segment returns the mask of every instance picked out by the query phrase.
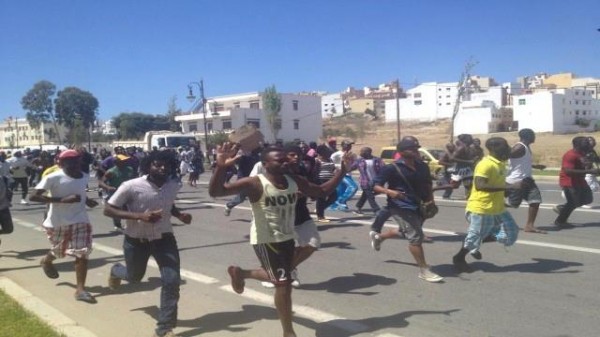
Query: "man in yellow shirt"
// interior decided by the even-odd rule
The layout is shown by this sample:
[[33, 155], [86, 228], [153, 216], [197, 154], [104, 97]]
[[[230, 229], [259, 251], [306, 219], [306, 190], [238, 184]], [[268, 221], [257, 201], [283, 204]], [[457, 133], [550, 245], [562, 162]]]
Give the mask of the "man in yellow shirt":
[[460, 250], [453, 258], [453, 264], [459, 272], [465, 272], [470, 270], [465, 258], [469, 252], [477, 259], [481, 258], [479, 251], [482, 240], [490, 236], [495, 236], [495, 241], [510, 246], [516, 242], [519, 229], [517, 225], [509, 212], [505, 210], [504, 199], [504, 192], [508, 189], [517, 189], [521, 188], [521, 183], [505, 184], [506, 168], [505, 161], [509, 159], [511, 149], [506, 140], [500, 137], [494, 137], [487, 140], [485, 145], [489, 152], [488, 156], [484, 157], [476, 166], [474, 174], [474, 181], [471, 193], [466, 205], [466, 216], [469, 226], [467, 235]]

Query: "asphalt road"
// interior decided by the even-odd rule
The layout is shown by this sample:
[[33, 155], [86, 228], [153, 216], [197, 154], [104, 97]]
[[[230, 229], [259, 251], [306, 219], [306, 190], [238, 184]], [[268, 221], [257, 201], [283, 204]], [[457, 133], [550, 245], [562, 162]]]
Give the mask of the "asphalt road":
[[[507, 249], [497, 244], [485, 244], [482, 249], [483, 261], [468, 260], [475, 271], [467, 274], [456, 274], [450, 259], [460, 247], [465, 229], [463, 193], [456, 191], [453, 201], [439, 200], [440, 213], [425, 224], [427, 234], [434, 238], [434, 243], [425, 245], [426, 257], [433, 270], [446, 278], [441, 284], [431, 284], [417, 278], [417, 269], [403, 239], [385, 241], [380, 252], [371, 250], [368, 234], [371, 217], [329, 211], [328, 216], [340, 219], [319, 226], [323, 247], [299, 268], [302, 286], [294, 291], [295, 327], [299, 336], [344, 337], [348, 336], [411, 337], [440, 336], [597, 336], [600, 329], [600, 281], [599, 209], [578, 209], [570, 218], [577, 228], [556, 231], [551, 224], [556, 216], [550, 208], [561, 201], [559, 187], [552, 182], [538, 182], [543, 194], [544, 201], [536, 224], [549, 234], [533, 234], [521, 232], [517, 244]], [[247, 281], [247, 289], [242, 296], [230, 291], [226, 267], [231, 264], [255, 268], [258, 262], [248, 242], [250, 212], [247, 202], [239, 206], [227, 218], [223, 213], [225, 199], [215, 200], [207, 196], [205, 184], [195, 189], [185, 186], [177, 205], [193, 214], [192, 225], [176, 224], [175, 230], [181, 253], [184, 283], [181, 290], [180, 321], [176, 332], [182, 336], [280, 336], [280, 327], [272, 303], [272, 290], [263, 288], [257, 282]], [[89, 290], [97, 296], [98, 304], [92, 305], [76, 302], [72, 298], [74, 278], [72, 261], [66, 258], [56, 265], [62, 276], [56, 280], [46, 279], [37, 263], [48, 247], [45, 237], [39, 230], [43, 209], [42, 205], [16, 206], [12, 209], [17, 227], [12, 235], [2, 237], [0, 272], [98, 336], [151, 336], [161, 286], [156, 268], [151, 266], [143, 284], [125, 285], [115, 292], [107, 289], [106, 280], [111, 263], [122, 261], [121, 246], [122, 236], [112, 230], [111, 220], [102, 216], [102, 209], [92, 209], [90, 214], [95, 230], [95, 250], [91, 257], [88, 280]], [[520, 225], [525, 221], [527, 207], [510, 211]]]

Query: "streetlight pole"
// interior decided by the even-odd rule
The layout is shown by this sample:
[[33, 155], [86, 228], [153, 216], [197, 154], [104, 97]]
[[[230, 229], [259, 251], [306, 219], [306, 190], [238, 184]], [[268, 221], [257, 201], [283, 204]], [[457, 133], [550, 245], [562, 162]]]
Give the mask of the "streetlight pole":
[[400, 115], [399, 96], [399, 89], [400, 87], [399, 83], [399, 79], [396, 79], [395, 84], [395, 90], [396, 108], [397, 128], [397, 143], [401, 142], [400, 141], [401, 132]]
[[204, 88], [203, 81], [201, 78], [200, 82], [190, 82], [188, 85], [189, 95], [186, 97], [192, 102], [197, 98], [193, 94], [192, 88], [192, 84], [197, 85], [199, 89], [199, 96], [197, 105], [195, 109], [201, 108], [203, 116], [204, 131], [205, 145], [205, 156], [206, 160], [209, 165], [211, 164], [210, 160], [208, 144], [208, 133], [206, 117], [206, 99], [204, 95]]

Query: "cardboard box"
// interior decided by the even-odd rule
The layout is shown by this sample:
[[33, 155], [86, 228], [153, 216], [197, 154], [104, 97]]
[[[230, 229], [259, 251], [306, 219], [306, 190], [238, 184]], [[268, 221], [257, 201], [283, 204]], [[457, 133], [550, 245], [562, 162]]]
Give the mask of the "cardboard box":
[[239, 143], [242, 150], [246, 152], [250, 152], [256, 149], [261, 146], [264, 142], [264, 136], [255, 126], [251, 125], [244, 125], [233, 131], [229, 136], [229, 141], [235, 143]]

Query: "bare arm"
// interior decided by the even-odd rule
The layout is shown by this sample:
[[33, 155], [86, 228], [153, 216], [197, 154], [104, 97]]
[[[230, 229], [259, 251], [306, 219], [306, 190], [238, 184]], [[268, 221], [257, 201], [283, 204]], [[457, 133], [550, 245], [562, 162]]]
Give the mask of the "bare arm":
[[45, 204], [54, 203], [76, 203], [81, 201], [81, 196], [76, 194], [63, 197], [50, 197], [45, 194], [47, 190], [37, 189], [34, 194], [30, 196], [30, 200], [34, 202], [47, 203]]
[[212, 197], [217, 197], [238, 194], [243, 191], [248, 195], [251, 201], [257, 201], [262, 193], [262, 188], [258, 181], [258, 177], [248, 177], [237, 180], [232, 183], [226, 183], [226, 175], [227, 167], [234, 165], [239, 156], [237, 153], [238, 146], [230, 143], [226, 143], [217, 148], [217, 156], [215, 169], [209, 183], [209, 195]]
[[145, 222], [153, 223], [161, 219], [162, 215], [162, 210], [147, 211], [143, 213], [139, 213], [127, 211], [106, 203], [103, 214], [107, 217], [133, 220], [137, 220]]
[[512, 189], [520, 189], [521, 187], [521, 182], [520, 182], [513, 184], [505, 184], [505, 185], [501, 187], [495, 186], [490, 185], [487, 178], [479, 176], [474, 177], [474, 188], [479, 191], [490, 192], [498, 192], [507, 190]]

